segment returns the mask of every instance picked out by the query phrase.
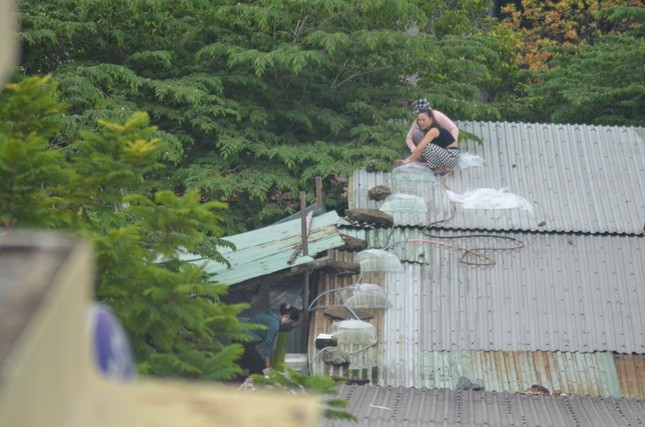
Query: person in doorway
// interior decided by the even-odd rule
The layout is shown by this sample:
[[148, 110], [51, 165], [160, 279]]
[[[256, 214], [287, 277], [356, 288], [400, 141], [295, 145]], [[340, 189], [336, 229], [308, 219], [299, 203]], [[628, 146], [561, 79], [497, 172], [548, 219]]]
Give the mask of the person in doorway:
[[[449, 173], [459, 164], [459, 149], [456, 134], [458, 138], [458, 130], [452, 121], [442, 114], [429, 107], [420, 109], [417, 113], [417, 118], [415, 122], [416, 128], [412, 127], [408, 135], [412, 138], [411, 155], [403, 160], [399, 159], [395, 161], [395, 164], [402, 164], [420, 161], [424, 161], [433, 172], [438, 175]], [[443, 127], [436, 118], [440, 115], [443, 121], [448, 120], [448, 125], [452, 131]], [[419, 100], [415, 103], [423, 105], [423, 100]]]
[[253, 316], [248, 322], [249, 323], [264, 325], [267, 329], [256, 329], [249, 332], [252, 337], [252, 341], [240, 343], [244, 346], [244, 352], [238, 362], [239, 366], [243, 369], [248, 369], [250, 374], [263, 374], [264, 370], [272, 367], [271, 358], [278, 333], [282, 331], [290, 331], [295, 327], [300, 318], [300, 311], [292, 305], [283, 303], [278, 309], [270, 308]]

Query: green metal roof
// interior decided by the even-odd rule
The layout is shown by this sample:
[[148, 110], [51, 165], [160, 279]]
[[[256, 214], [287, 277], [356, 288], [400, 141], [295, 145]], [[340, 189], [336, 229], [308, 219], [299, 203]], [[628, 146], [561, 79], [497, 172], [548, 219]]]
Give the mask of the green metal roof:
[[[344, 242], [337, 228], [343, 220], [333, 211], [312, 217], [308, 238], [308, 256], [303, 256], [299, 246], [302, 240], [301, 235], [301, 220], [297, 219], [273, 225], [260, 229], [224, 238], [235, 245], [236, 250], [224, 249], [221, 252], [231, 265], [230, 270], [226, 265], [191, 254], [182, 255], [181, 259], [204, 267], [205, 272], [213, 275], [211, 281], [231, 285], [300, 265], [310, 263], [316, 255], [324, 251], [342, 246]], [[293, 258], [296, 251], [296, 256], [292, 263], [288, 261]]]

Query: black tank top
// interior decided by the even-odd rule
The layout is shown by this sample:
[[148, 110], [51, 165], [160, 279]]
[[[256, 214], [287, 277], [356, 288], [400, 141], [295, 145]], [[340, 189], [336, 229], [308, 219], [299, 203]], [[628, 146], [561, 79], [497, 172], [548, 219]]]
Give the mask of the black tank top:
[[437, 145], [441, 147], [442, 148], [446, 148], [455, 141], [455, 140], [451, 133], [444, 129], [440, 127], [436, 127], [439, 132], [439, 136], [432, 141], [432, 143]]

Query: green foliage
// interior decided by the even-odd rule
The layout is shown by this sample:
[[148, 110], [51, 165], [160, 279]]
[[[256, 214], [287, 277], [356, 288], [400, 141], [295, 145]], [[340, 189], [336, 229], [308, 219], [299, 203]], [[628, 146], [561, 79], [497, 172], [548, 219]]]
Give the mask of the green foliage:
[[488, 16], [488, 9], [490, 5], [488, 0], [423, 0], [415, 2], [427, 13], [428, 18], [424, 25], [420, 25], [422, 30], [431, 33], [440, 38], [447, 36], [453, 36], [472, 35], [477, 33], [486, 28], [490, 25], [490, 19]]
[[645, 36], [645, 8], [641, 6], [642, 7], [632, 6], [615, 6], [602, 9], [598, 11], [597, 17], [611, 23], [615, 27], [623, 29], [623, 32], [627, 32], [636, 37], [641, 37]]
[[[544, 120], [559, 123], [584, 123], [589, 124], [642, 126], [645, 121], [645, 75], [643, 71], [643, 59], [645, 55], [645, 38], [642, 29], [645, 22], [645, 9], [640, 8], [640, 13], [627, 13], [625, 8], [614, 9], [608, 16], [627, 17], [635, 29], [622, 35], [604, 35], [597, 44], [567, 48], [553, 49], [554, 55], [549, 68], [535, 74], [537, 83], [528, 88], [529, 101], [535, 110], [535, 114]], [[635, 23], [640, 19], [640, 26]]]
[[[638, 39], [627, 36], [605, 36], [598, 44], [561, 53], [553, 59], [554, 68], [536, 74], [541, 78], [541, 82], [529, 88], [529, 93], [536, 111], [545, 121], [560, 123], [579, 123], [609, 125], [623, 125], [642, 126], [645, 121], [645, 75], [642, 71], [643, 58], [645, 54], [645, 38]], [[608, 67], [607, 64], [621, 64], [617, 67]]]
[[223, 262], [217, 248], [233, 246], [221, 239], [220, 213], [227, 205], [217, 201], [202, 203], [199, 193], [193, 190], [181, 196], [165, 190], [156, 190], [145, 177], [163, 168], [162, 158], [166, 145], [159, 139], [146, 114], [135, 114], [122, 124], [100, 119], [95, 131], [83, 131], [78, 141], [67, 141], [64, 147], [50, 145], [64, 124], [65, 109], [55, 98], [56, 84], [48, 84], [49, 78], [32, 77], [15, 84], [9, 84], [0, 95], [0, 205], [5, 226], [58, 228], [81, 236], [94, 245], [96, 252], [96, 298], [110, 305], [127, 330], [142, 372], [158, 375], [178, 375], [197, 378], [226, 379], [240, 372], [235, 360], [241, 353], [241, 346], [224, 344], [233, 339], [245, 339], [248, 327], [239, 323], [237, 315], [246, 305], [225, 305], [220, 300], [227, 290], [227, 286], [208, 283], [201, 268], [178, 260], [178, 249], [184, 249]]
[[642, 70], [642, 46], [645, 10], [641, 2], [633, 0], [614, 0], [602, 2], [584, 2], [577, 0], [563, 0], [556, 2], [524, 0], [521, 7], [509, 6], [502, 9], [506, 14], [501, 27], [505, 26], [521, 37], [522, 42], [517, 57], [521, 70], [513, 74], [507, 94], [501, 91], [497, 99], [505, 104], [499, 109], [509, 121], [525, 121], [639, 126], [643, 124], [642, 105], [643, 75]]
[[616, 11], [633, 11], [642, 6], [642, 2], [638, 0], [607, 0], [600, 2], [587, 2], [579, 0], [560, 0], [556, 2], [545, 2], [541, 0], [523, 0], [520, 7], [516, 2], [502, 8], [505, 15], [504, 24], [523, 35], [524, 47], [522, 57], [523, 64], [531, 70], [545, 69], [552, 55], [549, 48], [557, 46], [569, 47], [573, 46], [592, 45], [598, 42], [602, 35], [616, 35], [634, 28], [633, 23], [628, 20], [610, 20], [604, 19], [609, 15], [603, 9], [611, 8], [614, 12], [608, 13], [614, 17], [632, 15], [632, 13], [621, 13]]
[[473, 120], [495, 120], [500, 118], [499, 112], [494, 105], [483, 103], [473, 103], [473, 99], [485, 99], [502, 84], [496, 74], [490, 71], [500, 68], [503, 57], [498, 39], [484, 36], [447, 36], [442, 39], [428, 44], [432, 46], [431, 58], [424, 74], [420, 74], [417, 86], [423, 89], [423, 93], [431, 93], [430, 102], [434, 107], [454, 117], [467, 118]]
[[[498, 49], [472, 40], [473, 28], [485, 28], [486, 9], [483, 1], [458, 2], [468, 10], [459, 14], [463, 24], [441, 33], [441, 42], [430, 32], [415, 38], [406, 31], [434, 10], [411, 1], [389, 0], [350, 1], [346, 0], [281, 0], [237, 2], [228, 1], [118, 0], [114, 1], [22, 0], [23, 56], [21, 67], [25, 74], [51, 72], [60, 84], [62, 99], [71, 106], [59, 144], [80, 138], [80, 130], [102, 119], [122, 123], [138, 111], [146, 111], [158, 128], [155, 136], [166, 142], [160, 158], [176, 165], [148, 174], [158, 188], [180, 193], [190, 190], [199, 191], [203, 201], [217, 200], [229, 202], [229, 210], [221, 214], [226, 232], [231, 234], [271, 222], [297, 210], [298, 193], [303, 189], [314, 200], [314, 175], [322, 176], [327, 207], [342, 208], [345, 180], [356, 169], [373, 162], [379, 170], [388, 168], [404, 147], [405, 126], [390, 125], [391, 119], [411, 119], [408, 103], [421, 95], [432, 99], [433, 105], [462, 119], [497, 117], [495, 108], [489, 108], [480, 99], [488, 90], [477, 85], [494, 85], [495, 73], [486, 68], [498, 64]], [[407, 77], [429, 69], [431, 73], [414, 86]], [[444, 23], [455, 18], [447, 9]], [[468, 46], [467, 52], [454, 51], [462, 45]], [[484, 57], [485, 65], [476, 62]]]
[[343, 409], [348, 405], [346, 400], [337, 397], [339, 383], [335, 382], [331, 377], [326, 377], [314, 375], [303, 375], [287, 367], [284, 372], [274, 370], [270, 370], [266, 376], [256, 375], [251, 376], [255, 384], [259, 385], [266, 389], [294, 393], [310, 393], [323, 396], [326, 396], [325, 405], [325, 418], [356, 421], [356, 417]]
[[48, 150], [49, 141], [62, 127], [60, 118], [64, 107], [52, 97], [56, 89], [56, 85], [46, 85], [49, 77], [41, 79], [29, 79], [21, 84], [10, 84], [0, 95], [0, 141], [0, 217], [5, 226], [9, 227], [18, 222], [29, 226], [48, 227], [54, 222], [48, 215], [49, 211], [61, 202], [57, 196], [58, 188], [66, 183], [71, 177], [70, 171], [58, 167], [63, 158], [62, 152], [55, 150]]

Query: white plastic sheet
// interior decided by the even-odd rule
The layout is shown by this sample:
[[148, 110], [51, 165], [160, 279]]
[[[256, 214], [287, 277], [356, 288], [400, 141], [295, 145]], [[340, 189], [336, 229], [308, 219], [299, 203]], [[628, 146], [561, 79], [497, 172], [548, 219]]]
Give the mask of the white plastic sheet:
[[459, 167], [462, 169], [466, 169], [472, 167], [484, 167], [484, 160], [482, 157], [467, 153], [461, 153], [460, 156]]
[[349, 287], [341, 292], [341, 297], [344, 304], [353, 309], [389, 309], [392, 305], [388, 299], [383, 287], [373, 284], [364, 283]]
[[357, 253], [354, 258], [355, 262], [360, 264], [362, 272], [403, 272], [403, 267], [398, 257], [393, 254], [381, 249], [366, 249]]
[[412, 213], [421, 213], [425, 214], [428, 211], [426, 203], [424, 199], [418, 196], [409, 194], [399, 193], [393, 194], [385, 198], [383, 205], [378, 209], [381, 211], [390, 214], [397, 212]]
[[331, 327], [331, 335], [337, 338], [339, 344], [356, 344], [373, 343], [377, 342], [377, 335], [375, 327], [370, 323], [360, 320], [351, 319], [334, 322]]
[[533, 209], [532, 204], [522, 197], [512, 193], [508, 192], [508, 189], [504, 188], [498, 190], [490, 188], [482, 188], [471, 191], [468, 191], [462, 194], [458, 194], [451, 191], [446, 192], [450, 201], [461, 203], [464, 209], [518, 209], [532, 211]]

